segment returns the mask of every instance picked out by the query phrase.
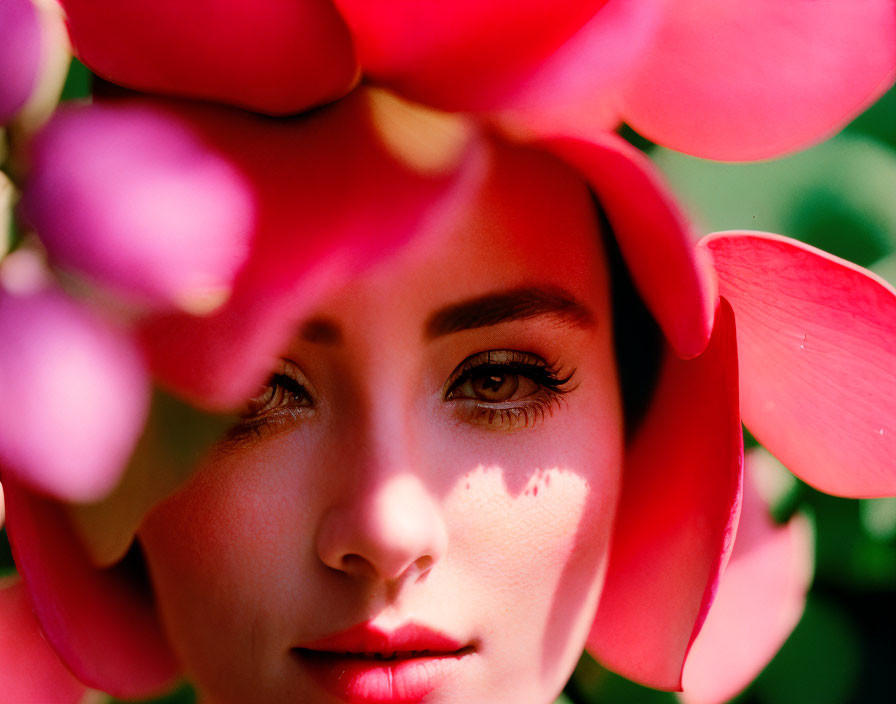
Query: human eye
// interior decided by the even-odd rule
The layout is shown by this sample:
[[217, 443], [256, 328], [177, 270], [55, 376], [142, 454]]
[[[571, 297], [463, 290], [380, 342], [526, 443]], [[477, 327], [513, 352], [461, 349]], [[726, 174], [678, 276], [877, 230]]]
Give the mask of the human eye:
[[238, 422], [229, 435], [230, 440], [240, 440], [252, 437], [261, 437], [285, 428], [291, 424], [307, 417], [314, 412], [315, 404], [311, 394], [308, 389], [309, 383], [297, 365], [290, 360], [281, 359], [267, 381], [252, 398], [245, 403]]
[[558, 368], [537, 355], [513, 350], [491, 350], [473, 355], [462, 362], [449, 378], [445, 386], [444, 400], [452, 402], [459, 417], [466, 422], [492, 429], [509, 430], [531, 427], [553, 413], [563, 395], [572, 390], [569, 385], [575, 372], [562, 375]]

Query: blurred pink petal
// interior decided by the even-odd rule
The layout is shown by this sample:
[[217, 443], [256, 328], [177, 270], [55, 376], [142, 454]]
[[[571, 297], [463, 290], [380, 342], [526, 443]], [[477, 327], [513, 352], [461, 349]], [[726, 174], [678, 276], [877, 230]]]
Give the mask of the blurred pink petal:
[[552, 54], [547, 56], [520, 81], [492, 97], [492, 103], [482, 102], [478, 109], [491, 107], [491, 115], [510, 133], [527, 136], [578, 136], [592, 138], [616, 127], [621, 120], [617, 92], [619, 86], [649, 50], [659, 25], [664, 4], [662, 0], [642, 0], [636, 3], [625, 0], [611, 0], [576, 33]]
[[192, 109], [193, 123], [209, 143], [227, 152], [251, 182], [257, 194], [257, 234], [248, 262], [237, 278], [232, 297], [221, 309], [202, 318], [184, 314], [158, 315], [147, 320], [142, 335], [154, 371], [166, 386], [206, 407], [228, 409], [246, 400], [269, 372], [271, 362], [294, 333], [295, 326], [327, 285], [344, 280], [415, 236], [454, 221], [453, 213], [468, 205], [470, 194], [484, 172], [484, 155], [474, 131], [464, 121], [403, 103], [387, 93], [363, 88], [334, 105], [299, 119], [278, 122], [245, 113]]
[[61, 505], [39, 497], [4, 478], [7, 513], [7, 531], [17, 566], [26, 586], [38, 620], [48, 640], [65, 664], [86, 684], [118, 697], [139, 697], [159, 693], [170, 685], [179, 672], [179, 666], [171, 653], [157, 620], [151, 595], [141, 575], [129, 575], [125, 564], [103, 570], [92, 567], [82, 547], [76, 540]]
[[501, 105], [503, 96], [509, 93], [568, 39], [606, 5], [632, 4], [624, 0], [560, 0], [548, 4], [540, 0], [501, 0], [486, 2], [475, 0], [397, 2], [393, 0], [335, 0], [353, 33], [365, 74], [413, 99], [447, 109], [481, 109]]
[[290, 114], [337, 99], [347, 93], [357, 80], [358, 70], [352, 42], [344, 22], [329, 0], [192, 0], [186, 3], [181, 0], [61, 0], [67, 14], [69, 28], [76, 55], [97, 74], [115, 83], [148, 92], [216, 100], [271, 114]]
[[43, 636], [28, 599], [27, 591], [21, 581], [11, 578], [0, 583], [0, 699], [5, 702], [53, 704], [78, 704], [87, 692], [87, 687], [77, 681], [63, 665]]
[[0, 399], [0, 464], [9, 476], [66, 500], [85, 501], [101, 498], [118, 481], [142, 428], [149, 402], [149, 382], [139, 353], [132, 340], [56, 290], [16, 295], [0, 290]]
[[767, 505], [758, 492], [752, 476], [758, 469], [755, 465], [772, 459], [760, 450], [746, 455], [743, 503], [735, 544], [711, 609], [686, 661], [681, 698], [686, 704], [720, 704], [734, 697], [757, 676], [777, 652], [796, 626], [802, 614], [813, 571], [813, 535], [811, 525], [804, 516], [797, 516], [785, 525], [777, 526], [770, 518]]
[[891, 0], [750, 0], [680, 0], [669, 4], [660, 32], [636, 74], [625, 82], [621, 107], [626, 120], [643, 135], [672, 148], [707, 158], [737, 160], [766, 158], [803, 147], [832, 133], [881, 95], [896, 75], [896, 14]]
[[740, 503], [742, 458], [742, 438], [738, 412], [736, 348], [733, 313], [723, 299], [719, 307], [713, 336], [704, 354], [687, 362], [668, 354], [651, 409], [630, 445], [606, 584], [588, 642], [589, 651], [610, 669], [651, 687], [680, 690], [682, 668], [690, 646], [706, 616], [731, 547]]
[[130, 104], [120, 105], [93, 104], [69, 107], [59, 112], [32, 144], [31, 173], [25, 188], [23, 212], [38, 231], [51, 256], [65, 266], [74, 267], [136, 299], [159, 305], [204, 310], [225, 299], [237, 271], [247, 255], [253, 228], [253, 193], [243, 174], [219, 152], [206, 143], [201, 132], [163, 104]]
[[852, 497], [893, 496], [896, 492], [896, 355], [892, 342], [896, 334], [896, 290], [877, 276], [826, 253], [790, 239], [762, 233], [733, 232], [710, 235], [700, 245], [711, 253], [719, 276], [720, 292], [733, 306], [738, 320], [738, 349], [741, 366], [741, 407], [745, 424], [763, 444], [795, 474], [825, 492]]
[[0, 44], [0, 125], [4, 124], [14, 117], [27, 101], [38, 79], [41, 57], [41, 31], [38, 12], [31, 0], [4, 0], [0, 5], [0, 25], [3, 29], [3, 40]]
[[694, 357], [703, 351], [709, 341], [717, 298], [714, 275], [707, 257], [694, 249], [689, 223], [650, 162], [643, 154], [613, 134], [604, 134], [588, 140], [559, 139], [543, 142], [541, 146], [558, 155], [580, 172], [590, 184], [607, 216], [638, 289], [678, 355], [685, 358]]
[[37, 13], [40, 34], [39, 41], [39, 54], [37, 73], [26, 101], [21, 106], [12, 123], [16, 137], [28, 137], [46, 122], [58, 104], [71, 62], [71, 52], [62, 11], [56, 0], [32, 0]]

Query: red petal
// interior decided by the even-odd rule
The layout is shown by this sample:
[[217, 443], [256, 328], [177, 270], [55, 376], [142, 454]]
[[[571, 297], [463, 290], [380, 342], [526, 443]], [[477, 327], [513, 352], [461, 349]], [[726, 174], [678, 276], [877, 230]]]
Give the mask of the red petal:
[[160, 692], [173, 682], [179, 669], [158, 624], [148, 587], [131, 577], [121, 568], [99, 570], [92, 567], [66, 520], [62, 506], [36, 496], [4, 478], [8, 534], [17, 566], [26, 586], [38, 620], [48, 640], [63, 661], [84, 683], [118, 697], [146, 696]]
[[738, 160], [766, 158], [809, 145], [836, 130], [882, 94], [896, 76], [896, 16], [891, 0], [827, 0], [821, 3], [804, 0], [680, 0], [670, 5], [659, 35], [648, 55], [624, 90], [623, 112], [627, 120], [647, 137], [672, 148], [708, 158]]
[[592, 137], [617, 126], [621, 120], [617, 92], [620, 82], [636, 66], [654, 38], [661, 17], [662, 3], [655, 0], [611, 0], [575, 34], [552, 54], [545, 58], [514, 86], [512, 92], [499, 94], [500, 100], [492, 105], [497, 121], [511, 133], [528, 135]]
[[543, 146], [579, 170], [592, 187], [606, 213], [627, 265], [642, 296], [679, 356], [687, 358], [700, 354], [709, 340], [717, 298], [714, 277], [708, 259], [694, 248], [688, 223], [648, 159], [613, 134], [604, 134], [588, 140], [559, 139], [543, 142]]
[[52, 289], [36, 293], [16, 295], [0, 291], [0, 399], [0, 461], [8, 473], [32, 486], [68, 500], [85, 501], [100, 498], [116, 484], [135, 445], [143, 425], [149, 402], [149, 380], [134, 341], [61, 293]]
[[480, 109], [501, 105], [501, 97], [523, 80], [606, 4], [619, 4], [619, 0], [557, 0], [550, 4], [539, 0], [473, 0], [396, 2], [392, 0], [335, 0], [355, 36], [362, 65], [367, 75], [416, 100], [448, 109]]
[[680, 689], [682, 667], [689, 648], [709, 608], [730, 549], [740, 503], [742, 456], [742, 439], [737, 400], [737, 364], [733, 313], [721, 300], [712, 339], [702, 356], [686, 362], [669, 353], [649, 414], [629, 447], [606, 584], [588, 643], [589, 651], [608, 667], [636, 681], [664, 689]]
[[484, 157], [466, 122], [400, 102], [389, 94], [361, 89], [339, 103], [298, 120], [275, 121], [244, 113], [190, 109], [191, 124], [243, 171], [257, 195], [256, 233], [250, 257], [237, 278], [231, 299], [212, 315], [202, 317], [180, 314], [158, 316], [146, 322], [143, 338], [154, 370], [167, 386], [206, 406], [225, 409], [246, 400], [269, 372], [271, 361], [294, 333], [296, 325], [326, 284], [345, 279], [410, 239], [449, 221], [456, 205], [464, 205], [471, 186], [483, 175]]
[[0, 125], [6, 124], [21, 109], [31, 94], [37, 80], [41, 57], [41, 31], [38, 13], [31, 0], [4, 0], [0, 5], [0, 25], [3, 29], [3, 40], [0, 44]]
[[221, 101], [272, 114], [290, 114], [344, 96], [357, 80], [358, 70], [350, 35], [338, 12], [328, 0], [259, 0], [250, 3], [239, 0], [128, 0], [62, 0], [76, 55], [95, 72], [113, 82], [143, 91]]
[[149, 101], [144, 103], [80, 105], [59, 112], [31, 146], [31, 172], [25, 190], [23, 209], [53, 258], [127, 294], [131, 298], [165, 307], [173, 305], [190, 309], [208, 309], [226, 298], [237, 270], [246, 257], [252, 232], [254, 196], [242, 173], [220, 152], [202, 140], [204, 135], [179, 114]]
[[745, 423], [761, 443], [797, 475], [823, 491], [851, 497], [891, 496], [896, 494], [896, 316], [896, 290], [868, 271], [801, 243], [775, 235], [742, 232], [712, 234], [700, 243], [714, 258], [721, 294], [732, 304], [738, 319], [738, 346], [741, 363], [741, 407]]
[[689, 654], [684, 671], [682, 700], [688, 704], [717, 704], [733, 698], [755, 678], [778, 651], [797, 624], [802, 614], [813, 571], [813, 537], [811, 525], [804, 516], [797, 516], [784, 526], [776, 526], [770, 518], [767, 506], [751, 478], [770, 457], [760, 451], [755, 451], [746, 456], [743, 505], [735, 544], [710, 612]]
[[87, 692], [87, 688], [76, 680], [66, 668], [44, 638], [32, 611], [24, 585], [16, 579], [0, 586], [0, 691], [4, 702], [41, 702], [45, 704], [78, 704]]

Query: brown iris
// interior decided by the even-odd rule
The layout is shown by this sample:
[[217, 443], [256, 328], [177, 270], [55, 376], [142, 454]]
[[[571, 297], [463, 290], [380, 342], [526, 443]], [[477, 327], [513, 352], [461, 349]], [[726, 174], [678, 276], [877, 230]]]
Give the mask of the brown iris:
[[520, 379], [519, 374], [501, 373], [491, 373], [471, 380], [471, 388], [477, 399], [490, 402], [501, 402], [510, 399], [519, 387]]

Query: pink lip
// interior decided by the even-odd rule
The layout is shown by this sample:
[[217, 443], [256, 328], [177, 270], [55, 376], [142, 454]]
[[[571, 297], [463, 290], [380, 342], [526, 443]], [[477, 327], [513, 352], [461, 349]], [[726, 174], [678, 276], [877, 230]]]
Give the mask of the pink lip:
[[349, 704], [411, 704], [422, 701], [425, 696], [439, 687], [440, 683], [456, 671], [463, 657], [473, 652], [473, 647], [427, 627], [411, 623], [389, 632], [365, 622], [345, 631], [296, 647], [293, 651], [314, 680], [326, 691]]

